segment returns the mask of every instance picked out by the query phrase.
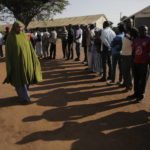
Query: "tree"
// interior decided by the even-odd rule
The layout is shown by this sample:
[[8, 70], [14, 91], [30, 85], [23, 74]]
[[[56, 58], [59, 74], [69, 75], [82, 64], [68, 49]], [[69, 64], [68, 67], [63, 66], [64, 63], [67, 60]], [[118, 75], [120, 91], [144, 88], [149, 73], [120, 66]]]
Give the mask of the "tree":
[[61, 13], [69, 3], [68, 0], [0, 0], [0, 14], [3, 18], [3, 20], [8, 18], [12, 18], [13, 17], [20, 21], [24, 23], [26, 27], [27, 27], [30, 21], [33, 20], [48, 20], [52, 18], [52, 17], [58, 13]]

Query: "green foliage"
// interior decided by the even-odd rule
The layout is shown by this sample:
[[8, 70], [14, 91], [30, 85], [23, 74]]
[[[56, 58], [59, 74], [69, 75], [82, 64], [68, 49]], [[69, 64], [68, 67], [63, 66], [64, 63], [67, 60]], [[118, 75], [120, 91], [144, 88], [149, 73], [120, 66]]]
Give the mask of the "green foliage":
[[61, 13], [69, 3], [68, 0], [0, 0], [0, 10], [1, 14], [5, 14], [6, 15], [2, 17], [5, 18], [7, 15], [7, 17], [14, 16], [16, 19], [21, 21], [27, 26], [31, 20], [48, 20], [52, 18], [52, 17], [58, 13]]

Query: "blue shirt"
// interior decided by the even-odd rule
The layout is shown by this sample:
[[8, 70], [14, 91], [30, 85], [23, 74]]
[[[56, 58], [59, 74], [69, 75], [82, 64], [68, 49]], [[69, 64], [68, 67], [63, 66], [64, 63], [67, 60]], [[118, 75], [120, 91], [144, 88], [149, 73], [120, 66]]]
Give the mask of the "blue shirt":
[[111, 47], [112, 55], [115, 54], [120, 54], [120, 52], [122, 48], [122, 38], [124, 37], [124, 33], [123, 33], [116, 35], [116, 36], [111, 43]]

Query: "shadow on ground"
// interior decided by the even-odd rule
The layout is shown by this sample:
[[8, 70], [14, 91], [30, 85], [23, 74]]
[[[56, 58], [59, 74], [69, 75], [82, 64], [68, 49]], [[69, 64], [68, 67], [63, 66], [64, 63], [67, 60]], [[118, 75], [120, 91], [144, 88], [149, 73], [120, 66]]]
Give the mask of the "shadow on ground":
[[128, 150], [146, 150], [150, 149], [150, 145], [149, 141], [150, 137], [150, 126], [149, 121], [150, 113], [149, 113], [145, 111], [139, 111], [137, 112], [132, 113], [126, 112], [118, 112], [99, 119], [85, 122], [81, 123], [73, 122], [65, 122], [63, 126], [61, 128], [51, 131], [46, 131], [36, 132], [26, 136], [22, 139], [16, 143], [20, 145], [25, 144], [39, 140], [48, 141], [56, 141], [60, 140], [63, 141], [72, 140], [76, 140], [72, 145], [72, 146], [71, 150], [92, 150], [90, 149], [99, 150]]
[[17, 96], [15, 97], [1, 98], [0, 99], [0, 107], [6, 107], [20, 105], [21, 103], [21, 102]]

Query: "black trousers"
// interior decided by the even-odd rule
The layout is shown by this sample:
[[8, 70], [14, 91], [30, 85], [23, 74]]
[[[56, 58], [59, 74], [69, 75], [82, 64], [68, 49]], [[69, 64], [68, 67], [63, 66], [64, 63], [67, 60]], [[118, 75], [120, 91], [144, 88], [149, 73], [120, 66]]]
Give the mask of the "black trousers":
[[3, 57], [2, 45], [0, 45], [0, 57]]
[[110, 54], [111, 52], [107, 50], [103, 50], [101, 54], [102, 58], [102, 62], [103, 72], [103, 76], [105, 79], [107, 75], [106, 70], [107, 72], [106, 68], [106, 65], [108, 65], [108, 77], [111, 78], [112, 71], [112, 67], [111, 56]]
[[62, 48], [63, 54], [63, 58], [66, 58], [67, 56], [67, 40], [62, 40]]
[[84, 48], [84, 61], [87, 61], [87, 46], [82, 47]]
[[132, 84], [133, 74], [132, 70], [133, 72], [132, 68], [133, 70], [133, 60], [132, 56], [128, 56], [122, 55], [121, 57], [122, 71], [124, 81], [126, 89], [127, 88], [128, 89], [132, 89]]
[[68, 42], [68, 48], [67, 59], [70, 59], [70, 52], [71, 54], [71, 58], [72, 60], [74, 56], [73, 51], [73, 42], [71, 43], [72, 42]]
[[51, 42], [50, 53], [50, 59], [53, 59], [51, 58], [55, 59], [56, 57], [56, 44], [52, 43]]
[[136, 63], [135, 63], [133, 64], [133, 68], [134, 84], [134, 93], [137, 97], [143, 95], [145, 93], [145, 89], [146, 87], [147, 81], [149, 74], [149, 65], [147, 64], [138, 63], [140, 64]]

